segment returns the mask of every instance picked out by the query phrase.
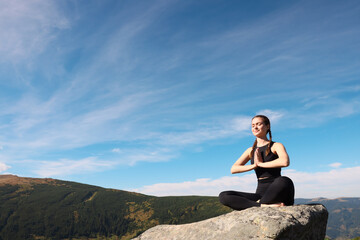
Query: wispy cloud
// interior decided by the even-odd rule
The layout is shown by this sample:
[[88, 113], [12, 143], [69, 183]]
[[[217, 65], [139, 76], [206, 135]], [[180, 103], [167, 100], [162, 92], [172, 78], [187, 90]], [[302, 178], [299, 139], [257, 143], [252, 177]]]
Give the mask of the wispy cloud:
[[[15, 116], [8, 127], [15, 130], [14, 134], [24, 139], [21, 146], [27, 145], [31, 147], [57, 146], [64, 147], [77, 147], [112, 140], [121, 140], [125, 134], [137, 138], [139, 126], [144, 126], [144, 122], [152, 122], [156, 119], [164, 117], [161, 112], [145, 113], [148, 103], [155, 102], [153, 106], [164, 107], [161, 111], [167, 113], [166, 105], [159, 105], [160, 100], [169, 99], [168, 95], [158, 96], [143, 96], [134, 94], [135, 88], [128, 84], [121, 91], [127, 94], [118, 94], [124, 81], [118, 77], [110, 81], [108, 76], [127, 73], [144, 64], [149, 59], [140, 57], [140, 53], [131, 43], [137, 40], [159, 17], [159, 13], [167, 9], [168, 4], [162, 1], [146, 10], [143, 14], [130, 17], [111, 32], [107, 32], [109, 37], [99, 40], [99, 46], [90, 59], [83, 62], [76, 71], [66, 77], [72, 80], [65, 83], [58, 89], [45, 101], [32, 95], [26, 95], [5, 114]], [[266, 36], [286, 27], [288, 23], [284, 19], [297, 19], [302, 11], [295, 7], [290, 10], [276, 12], [249, 24], [236, 26], [232, 29], [228, 29], [203, 45], [205, 51], [212, 49], [219, 49], [212, 46], [220, 44], [232, 51], [234, 44], [229, 44], [233, 41], [242, 46], [249, 46], [246, 44], [262, 36]], [[200, 118], [191, 120], [193, 124], [187, 129], [166, 133], [160, 129], [153, 126], [147, 130], [152, 133], [147, 136], [164, 139], [164, 142], [184, 145], [201, 143], [208, 140], [225, 138], [239, 133], [247, 123], [236, 124], [226, 120], [223, 125], [218, 123], [206, 126], [207, 122]], [[313, 101], [311, 105], [307, 102], [301, 111], [289, 109], [279, 111], [265, 110], [264, 113], [270, 115], [273, 122], [286, 118], [285, 114], [298, 116], [299, 123], [305, 125], [313, 119], [322, 119], [335, 116], [347, 116], [355, 112], [359, 105], [354, 101], [350, 104], [330, 97], [333, 102], [332, 106], [326, 106], [322, 103]], [[39, 35], [36, 31], [51, 33], [51, 29], [60, 29], [69, 27], [69, 21], [50, 3], [40, 1], [35, 4], [29, 4], [25, 6], [16, 1], [8, 6], [12, 13], [22, 10], [20, 16], [25, 16], [25, 20], [21, 17], [19, 21], [24, 21], [31, 16], [38, 16], [37, 11], [46, 8], [52, 9], [35, 18], [33, 25], [36, 26], [34, 35]], [[182, 99], [167, 101], [168, 107], [185, 105]], [[142, 120], [135, 123], [130, 123], [129, 119], [130, 115]], [[147, 92], [156, 90], [146, 84], [143, 86]], [[210, 103], [205, 113], [209, 115], [214, 104]], [[208, 87], [207, 91], [215, 92], [219, 86], [214, 84], [214, 89]], [[310, 114], [316, 106], [322, 108], [314, 114]], [[179, 44], [176, 49], [187, 48], [190, 46]], [[194, 39], [198, 46], [204, 39]], [[103, 87], [108, 85], [117, 90], [113, 91]], [[179, 123], [174, 119], [170, 119], [176, 127]], [[153, 83], [158, 80], [151, 78], [148, 83]], [[209, 122], [213, 121], [215, 117], [210, 115]], [[181, 59], [180, 66], [188, 59]], [[188, 107], [187, 112], [194, 112], [192, 108]], [[201, 99], [199, 94], [193, 101]], [[105, 82], [101, 86], [99, 91], [99, 82]], [[185, 99], [189, 99], [189, 93], [186, 93]], [[109, 75], [103, 75], [105, 71], [109, 71]], [[193, 56], [202, 52], [195, 51]], [[227, 54], [223, 49], [220, 54]], [[215, 70], [220, 69], [210, 64]], [[173, 89], [170, 94], [180, 89]], [[130, 68], [123, 69], [126, 65]], [[89, 101], [82, 102], [85, 98]], [[200, 125], [205, 121], [205, 126]], [[130, 75], [131, 79], [136, 75]], [[12, 142], [18, 142], [17, 138]], [[32, 138], [37, 140], [28, 141]], [[244, 41], [242, 45], [238, 43]], [[185, 92], [181, 91], [179, 95]]]
[[[321, 124], [325, 123], [333, 119], [337, 119], [351, 116], [360, 113], [360, 100], [359, 96], [347, 97], [332, 96], [324, 93], [326, 97], [315, 97], [308, 99], [306, 103], [301, 107], [291, 109], [290, 107], [285, 114], [287, 120], [291, 123], [296, 124], [290, 127], [302, 127], [317, 126]], [[346, 93], [345, 91], [342, 93]]]
[[164, 133], [160, 138], [162, 143], [168, 145], [172, 145], [183, 146], [191, 144], [199, 144], [204, 142], [236, 136], [239, 137], [247, 136], [250, 127], [251, 117], [243, 116], [239, 116], [228, 119], [224, 118], [214, 122], [201, 124], [192, 125], [189, 131], [184, 130], [177, 133]]
[[[360, 170], [360, 166], [349, 168], [340, 168], [335, 170], [331, 170], [327, 172], [314, 172], [312, 173], [293, 170], [285, 170], [283, 175], [289, 176], [294, 182], [296, 192], [295, 197], [298, 198], [306, 198], [325, 197], [329, 198], [346, 197], [351, 197], [360, 196], [360, 191], [358, 187], [358, 182], [360, 181], [360, 177], [358, 173]], [[189, 181], [177, 183], [160, 183], [146, 186], [136, 189], [132, 189], [132, 191], [140, 192], [148, 195], [165, 196], [202, 195], [209, 196], [217, 196], [221, 191], [230, 190], [249, 192], [254, 192], [256, 188], [256, 179], [254, 174], [245, 174], [241, 176], [223, 177], [216, 179], [198, 179], [193, 181]]]
[[73, 112], [67, 113], [66, 106], [56, 107], [52, 104], [47, 102], [42, 103], [37, 101], [32, 101], [30, 98], [25, 104], [25, 99], [21, 101], [17, 107], [11, 107], [12, 111], [13, 119], [7, 126], [8, 141], [4, 145], [14, 147], [20, 144], [23, 148], [42, 148], [50, 149], [55, 148], [62, 149], [78, 147], [105, 141], [125, 139], [125, 136], [130, 129], [132, 124], [129, 120], [135, 113], [141, 112], [144, 104], [151, 102], [146, 93], [130, 95], [119, 99], [115, 103], [111, 102], [106, 105], [96, 107], [87, 111], [77, 113]]
[[24, 2], [15, 0], [16, 1], [1, 1], [0, 6], [0, 26], [2, 30], [0, 34], [1, 39], [0, 50], [2, 57], [2, 61], [18, 62], [20, 60], [32, 58], [32, 56], [40, 54], [54, 38], [57, 30], [65, 29], [69, 27], [69, 20], [61, 13], [59, 11], [54, 1], [28, 1]]
[[264, 109], [257, 113], [257, 115], [259, 114], [267, 116], [270, 120], [271, 118], [271, 123], [278, 123], [284, 116], [284, 112], [280, 110], [276, 111], [268, 109]]
[[178, 157], [178, 152], [174, 149], [156, 146], [149, 147], [144, 145], [141, 149], [138, 148], [134, 149], [116, 148], [111, 151], [117, 154], [115, 159], [112, 161], [118, 164], [123, 164], [132, 166], [140, 162], [165, 162]]
[[[24, 2], [16, 1], [0, 2], [0, 18], [1, 36], [0, 52], [3, 56], [0, 67], [8, 76], [3, 78], [5, 82], [20, 81], [0, 104], [0, 127], [3, 131], [0, 137], [0, 143], [5, 149], [2, 153], [6, 160], [16, 161], [31, 159], [56, 151], [63, 151], [64, 158], [72, 159], [67, 151], [111, 142], [111, 147], [102, 151], [108, 154], [102, 158], [87, 158], [87, 153], [78, 160], [61, 160], [57, 172], [56, 163], [59, 159], [48, 159], [36, 172], [42, 176], [49, 175], [74, 174], [77, 167], [76, 162], [88, 162], [90, 167], [105, 164], [104, 168], [88, 167], [87, 172], [105, 169], [106, 163], [135, 165], [139, 161], [166, 161], [181, 156], [181, 151], [187, 147], [218, 140], [239, 138], [249, 136], [250, 120], [253, 113], [261, 113], [269, 116], [273, 124], [280, 127], [297, 128], [320, 125], [329, 121], [358, 114], [360, 108], [359, 85], [356, 81], [359, 71], [359, 64], [350, 53], [356, 53], [358, 33], [357, 24], [352, 23], [337, 25], [338, 19], [355, 13], [360, 8], [341, 3], [341, 11], [325, 7], [337, 16], [324, 18], [310, 2], [290, 4], [261, 16], [237, 21], [214, 30], [191, 34], [195, 29], [183, 22], [200, 21], [198, 16], [186, 15], [187, 21], [183, 21], [183, 10], [190, 5], [177, 1], [158, 1], [139, 4], [127, 3], [125, 8], [113, 2], [111, 11], [102, 4], [90, 2], [87, 8], [80, 8], [70, 11], [58, 2], [37, 0]], [[333, 58], [329, 48], [350, 56], [343, 59]], [[8, 70], [6, 63], [11, 62], [15, 69]], [[304, 21], [304, 16], [308, 17], [315, 21]], [[99, 15], [95, 22], [92, 12]], [[132, 149], [126, 145], [137, 146]], [[101, 6], [101, 11], [94, 8]]]
[[[46, 97], [39, 95], [40, 89], [24, 89], [22, 97], [15, 99], [11, 105], [5, 104], [0, 113], [3, 117], [11, 120], [2, 124], [1, 128], [9, 129], [6, 134], [6, 145], [13, 148], [20, 145], [24, 148], [36, 148], [43, 150], [75, 148], [107, 141], [127, 139], [128, 140], [140, 138], [141, 125], [149, 119], [140, 119], [147, 114], [144, 108], [159, 100], [156, 94], [160, 90], [140, 84], [136, 76], [127, 75], [129, 71], [143, 64], [144, 59], [134, 57], [136, 47], [131, 48], [132, 43], [159, 15], [169, 4], [165, 1], [157, 1], [157, 4], [152, 4], [147, 7], [143, 6], [142, 14], [128, 14], [129, 9], [119, 16], [111, 16], [112, 20], [119, 18], [113, 29], [99, 24], [98, 31], [107, 33], [105, 38], [96, 33], [87, 41], [72, 42], [72, 44], [97, 49], [88, 52], [89, 57], [83, 58], [74, 72], [65, 73], [61, 83], [55, 83], [56, 89], [46, 88]], [[32, 25], [31, 32], [22, 32], [22, 28], [13, 28], [16, 35], [22, 42], [21, 46], [16, 46], [17, 51], [22, 51], [22, 45], [25, 44], [27, 49], [29, 43], [28, 38], [36, 36], [49, 42], [42, 42], [37, 45], [45, 48], [50, 42], [50, 35], [56, 35], [56, 30], [69, 27], [69, 20], [60, 12], [65, 9], [53, 6], [54, 2], [41, 1], [31, 2], [25, 4], [16, 1], [3, 6], [10, 11], [2, 11], [3, 17], [9, 21], [13, 18], [20, 23], [24, 22], [24, 28]], [[120, 79], [122, 74], [126, 75], [126, 79]], [[134, 7], [131, 11], [138, 11], [138, 8]], [[12, 18], [7, 19], [9, 12]], [[32, 54], [24, 52], [24, 56]], [[58, 77], [50, 74], [50, 78]], [[28, 18], [35, 21], [27, 21]], [[135, 59], [141, 61], [136, 63]], [[143, 91], [139, 91], [141, 87]]]
[[282, 109], [264, 109], [257, 112], [257, 114], [263, 114], [268, 116], [273, 123], [284, 128], [290, 128], [295, 129], [299, 128], [316, 127], [333, 120], [353, 116], [360, 113], [360, 105], [359, 88], [357, 84], [330, 90], [314, 90], [302, 94], [303, 98], [299, 97], [300, 91], [279, 93], [281, 99], [291, 99], [292, 97], [296, 98], [288, 101], [293, 101], [294, 105], [292, 106], [283, 105]]
[[84, 174], [103, 170], [108, 169], [114, 165], [114, 163], [106, 161], [102, 161], [94, 157], [90, 157], [86, 158], [77, 160], [63, 159], [56, 161], [35, 161], [36, 167], [34, 171], [38, 176], [43, 177], [67, 176], [74, 174]]
[[[329, 89], [334, 84], [338, 84], [341, 78], [342, 82], [355, 80], [348, 76], [360, 71], [355, 69], [359, 64], [354, 54], [348, 54], [352, 57], [344, 58], [339, 58], [337, 52], [332, 52], [327, 49], [341, 49], [347, 53], [359, 46], [352, 38], [360, 33], [355, 22], [339, 22], [338, 19], [346, 19], [346, 16], [352, 16], [358, 14], [359, 6], [351, 2], [336, 7], [323, 3], [323, 7], [313, 7], [322, 3], [318, 2], [316, 4], [302, 1], [294, 4], [290, 4], [285, 8], [281, 8], [245, 23], [240, 21], [231, 28], [226, 29], [222, 32], [217, 32], [211, 37], [205, 39], [202, 46], [208, 51], [206, 56], [214, 61], [208, 61], [208, 67], [212, 69], [211, 74], [221, 73], [226, 75], [226, 70], [232, 72], [232, 76], [238, 76], [236, 84], [248, 87], [246, 79], [251, 79], [255, 82], [263, 82], [262, 86], [266, 85], [268, 90], [275, 91], [280, 88], [289, 90], [312, 89], [316, 88]], [[335, 13], [333, 9], [343, 9]], [[223, 57], [231, 54], [232, 58]], [[325, 51], [328, 56], [323, 58]], [[334, 57], [329, 59], [329, 55]], [[326, 85], [322, 84], [326, 80]], [[283, 73], [286, 68], [286, 74]]]
[[119, 153], [121, 152], [121, 149], [119, 148], [115, 148], [111, 150], [112, 152]]

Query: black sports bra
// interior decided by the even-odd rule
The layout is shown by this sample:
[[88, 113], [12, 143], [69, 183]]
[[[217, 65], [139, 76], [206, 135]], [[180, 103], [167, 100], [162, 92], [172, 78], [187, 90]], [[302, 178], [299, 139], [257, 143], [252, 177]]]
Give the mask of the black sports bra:
[[[270, 177], [276, 177], [281, 176], [281, 168], [267, 168], [257, 167], [255, 170], [258, 180], [259, 178]], [[263, 159], [263, 162], [267, 162], [272, 161], [278, 158], [278, 155], [270, 151], [270, 152], [266, 157], [265, 154], [266, 150], [268, 145], [264, 145], [266, 146], [259, 147], [260, 151], [260, 153]], [[255, 159], [251, 158], [251, 164], [254, 164], [254, 160]], [[271, 142], [270, 147], [272, 146], [274, 142]], [[254, 151], [255, 153], [255, 151], [258, 147], [255, 147]]]

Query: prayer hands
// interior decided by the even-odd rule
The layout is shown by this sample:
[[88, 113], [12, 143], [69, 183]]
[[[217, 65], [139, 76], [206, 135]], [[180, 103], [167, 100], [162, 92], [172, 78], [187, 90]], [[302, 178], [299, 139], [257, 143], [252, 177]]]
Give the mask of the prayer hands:
[[259, 163], [263, 163], [263, 159], [260, 153], [259, 148], [257, 148], [254, 153], [254, 163], [258, 168], [259, 164]]

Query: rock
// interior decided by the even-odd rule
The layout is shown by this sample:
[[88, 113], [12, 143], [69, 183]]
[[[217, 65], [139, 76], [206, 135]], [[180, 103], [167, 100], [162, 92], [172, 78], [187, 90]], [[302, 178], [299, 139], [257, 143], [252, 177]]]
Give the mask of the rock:
[[328, 214], [327, 209], [322, 205], [318, 204], [316, 205], [301, 205], [281, 207], [257, 207], [251, 208], [241, 211], [236, 211], [213, 218], [194, 223], [179, 225], [159, 225], [149, 229], [133, 240], [192, 240], [199, 240], [204, 239], [208, 240], [257, 239], [308, 239], [314, 240], [319, 239], [323, 240], [325, 237]]

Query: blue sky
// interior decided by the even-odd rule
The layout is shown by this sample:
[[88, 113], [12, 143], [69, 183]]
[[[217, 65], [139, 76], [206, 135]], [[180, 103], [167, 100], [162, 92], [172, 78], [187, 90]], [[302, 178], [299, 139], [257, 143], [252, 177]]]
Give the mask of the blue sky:
[[49, 177], [160, 196], [169, 195], [216, 195], [223, 190], [255, 191], [256, 178], [252, 172], [234, 175], [230, 175], [230, 167], [254, 139], [250, 131], [251, 116], [260, 113], [268, 115], [272, 123], [273, 139], [284, 144], [290, 156], [291, 165], [282, 172], [294, 179], [297, 197], [360, 197], [358, 185], [360, 178], [359, 140], [360, 126], [360, 5], [358, 1], [186, 1], [167, 0], [159, 1], [39, 1], [1, 1], [0, 6], [0, 78], [0, 170], [2, 174], [14, 174], [26, 177]]

